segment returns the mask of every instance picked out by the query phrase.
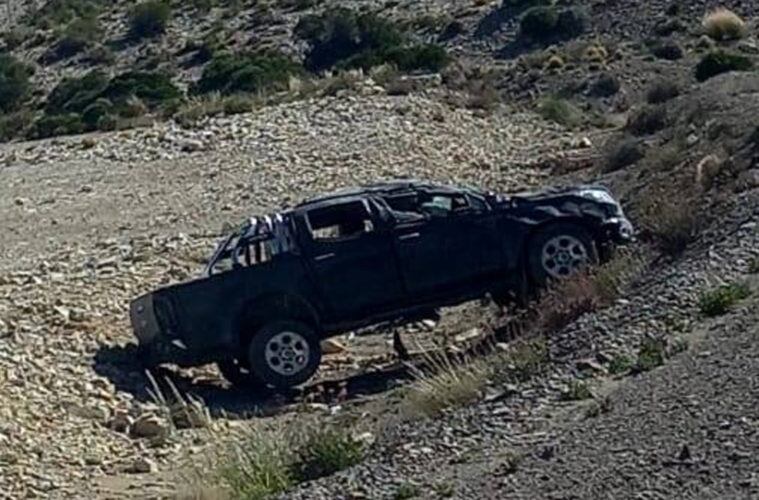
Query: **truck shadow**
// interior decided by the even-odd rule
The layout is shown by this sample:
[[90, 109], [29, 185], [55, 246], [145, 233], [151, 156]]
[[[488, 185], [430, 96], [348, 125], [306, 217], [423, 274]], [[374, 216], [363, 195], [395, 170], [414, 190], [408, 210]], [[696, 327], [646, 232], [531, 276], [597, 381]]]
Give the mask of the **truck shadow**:
[[[320, 380], [304, 387], [281, 392], [242, 389], [229, 386], [218, 377], [194, 377], [184, 371], [163, 367], [151, 369], [152, 376], [158, 385], [162, 394], [171, 400], [173, 393], [172, 385], [182, 394], [202, 399], [213, 416], [227, 416], [235, 418], [249, 418], [276, 415], [295, 405], [309, 403], [336, 404], [388, 391], [403, 381], [411, 379], [412, 375], [407, 366], [397, 363], [380, 369], [331, 380]], [[101, 346], [93, 359], [93, 368], [97, 374], [106, 378], [112, 383], [117, 391], [128, 393], [141, 402], [152, 402], [152, 382], [138, 360], [136, 344], [129, 344], [122, 346]]]

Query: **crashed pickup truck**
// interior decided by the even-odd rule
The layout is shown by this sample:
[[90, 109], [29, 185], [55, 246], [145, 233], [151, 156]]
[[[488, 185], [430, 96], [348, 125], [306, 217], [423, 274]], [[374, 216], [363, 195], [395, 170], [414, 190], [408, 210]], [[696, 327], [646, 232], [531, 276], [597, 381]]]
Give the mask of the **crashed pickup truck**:
[[492, 194], [465, 187], [452, 187], [416, 181], [397, 181], [341, 191], [308, 201], [280, 213], [252, 218], [220, 243], [201, 278], [163, 288], [137, 298], [130, 306], [131, 321], [144, 358], [149, 364], [168, 363], [189, 366], [215, 362], [231, 383], [282, 389], [304, 383], [317, 371], [321, 357], [321, 339], [385, 322], [414, 321], [433, 313], [438, 308], [490, 295], [497, 300], [526, 296], [552, 279], [562, 279], [609, 256], [612, 248], [633, 238], [633, 229], [617, 201], [603, 187], [583, 186], [509, 195]]

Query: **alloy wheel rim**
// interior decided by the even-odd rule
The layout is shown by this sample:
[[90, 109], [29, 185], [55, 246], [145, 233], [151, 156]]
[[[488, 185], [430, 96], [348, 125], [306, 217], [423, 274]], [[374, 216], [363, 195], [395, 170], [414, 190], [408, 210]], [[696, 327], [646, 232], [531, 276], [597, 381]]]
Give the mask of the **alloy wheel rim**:
[[589, 261], [588, 251], [585, 245], [576, 237], [569, 235], [561, 235], [553, 238], [546, 242], [542, 249], [541, 256], [541, 260], [543, 268], [550, 277], [556, 279], [564, 279], [580, 271], [586, 267]]
[[285, 376], [292, 376], [305, 369], [308, 364], [310, 349], [307, 341], [303, 336], [296, 332], [284, 331], [273, 336], [267, 343], [265, 347], [265, 357], [267, 364], [271, 370], [278, 374]]

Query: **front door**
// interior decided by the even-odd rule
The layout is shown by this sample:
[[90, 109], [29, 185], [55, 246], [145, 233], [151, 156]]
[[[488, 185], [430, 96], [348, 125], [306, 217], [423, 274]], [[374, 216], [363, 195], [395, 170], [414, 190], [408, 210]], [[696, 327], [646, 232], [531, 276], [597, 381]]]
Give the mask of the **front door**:
[[419, 209], [428, 216], [425, 221], [401, 223], [396, 227], [395, 242], [399, 257], [402, 276], [406, 287], [412, 297], [420, 301], [446, 297], [460, 290], [475, 288], [493, 278], [493, 274], [499, 271], [501, 264], [500, 248], [495, 230], [494, 219], [470, 206], [464, 195], [447, 194], [433, 197]]
[[403, 298], [400, 277], [393, 254], [392, 243], [387, 232], [380, 231], [364, 200], [357, 199], [353, 201], [342, 201], [336, 204], [311, 210], [306, 214], [310, 235], [309, 259], [320, 289], [333, 316], [332, 321], [341, 322], [360, 319], [392, 308], [400, 304]]

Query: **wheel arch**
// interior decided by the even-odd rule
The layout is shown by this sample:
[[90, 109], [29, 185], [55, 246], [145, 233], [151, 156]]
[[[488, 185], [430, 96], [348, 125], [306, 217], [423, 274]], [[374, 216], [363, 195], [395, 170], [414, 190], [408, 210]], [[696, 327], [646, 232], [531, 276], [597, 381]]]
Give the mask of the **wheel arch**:
[[317, 335], [321, 335], [321, 328], [319, 316], [316, 310], [306, 299], [295, 294], [284, 292], [274, 292], [259, 296], [245, 302], [238, 312], [236, 320], [236, 329], [240, 348], [244, 346], [263, 325], [269, 322], [279, 320], [294, 320], [303, 322], [313, 328]]

